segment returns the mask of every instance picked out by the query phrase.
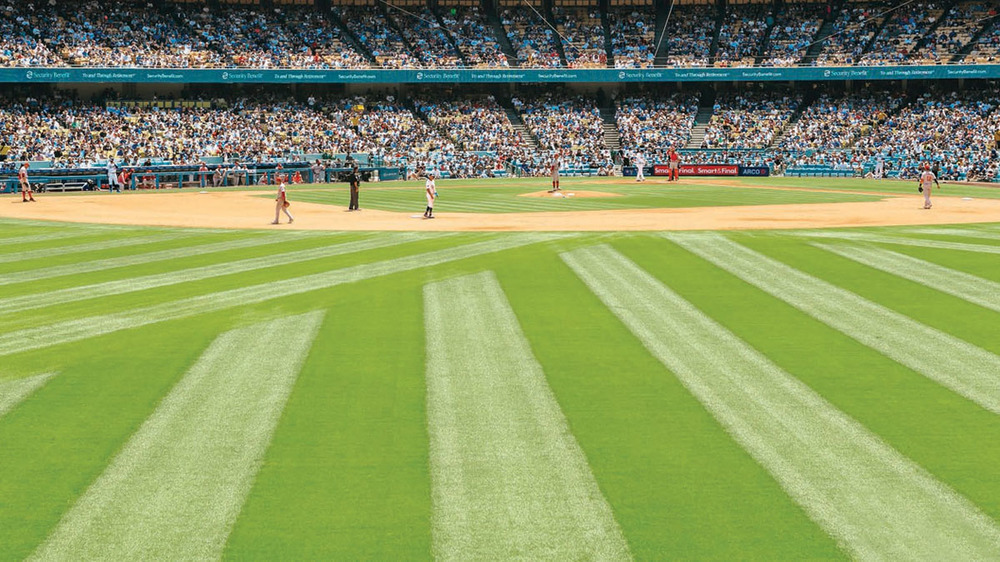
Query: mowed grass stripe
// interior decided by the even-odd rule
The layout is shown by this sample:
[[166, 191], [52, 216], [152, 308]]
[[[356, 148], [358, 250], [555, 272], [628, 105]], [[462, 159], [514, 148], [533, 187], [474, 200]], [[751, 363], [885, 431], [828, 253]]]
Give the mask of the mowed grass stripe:
[[577, 444], [494, 274], [487, 272], [429, 284], [424, 289], [427, 348], [427, 405], [433, 497], [433, 537], [435, 558], [446, 560], [503, 559], [630, 559], [629, 550], [611, 510], [596, 483], [584, 455]]
[[87, 317], [9, 332], [6, 339], [0, 341], [0, 356], [83, 340], [92, 337], [160, 322], [246, 305], [260, 303], [344, 284], [436, 265], [519, 247], [544, 241], [572, 237], [565, 234], [533, 233], [500, 236], [483, 241], [371, 263], [194, 296], [122, 312]]
[[253, 235], [245, 238], [187, 246], [138, 254], [100, 259], [33, 269], [0, 275], [0, 286], [71, 275], [78, 275], [118, 268], [139, 265], [241, 249], [253, 248], [265, 245], [277, 244], [283, 241], [298, 239], [301, 235], [295, 232], [289, 232], [276, 235]]
[[605, 245], [564, 253], [561, 257], [663, 364], [667, 366], [781, 485], [850, 555], [865, 559], [904, 558], [908, 559], [993, 558], [1000, 548], [1000, 527], [977, 508], [856, 422], [619, 253]]
[[425, 353], [422, 288], [426, 272], [417, 272], [340, 287], [335, 301], [325, 301], [331, 307], [298, 378], [247, 501], [230, 536], [223, 558], [239, 560], [419, 560], [431, 558], [431, 497], [426, 416]]
[[322, 320], [322, 313], [311, 313], [232, 330], [220, 335], [125, 445], [105, 471], [90, 487], [31, 558], [38, 560], [69, 559], [218, 559], [246, 496], [299, 371]]
[[36, 259], [40, 259], [64, 255], [141, 245], [173, 240], [192, 235], [184, 232], [172, 232], [161, 234], [120, 238], [80, 244], [58, 245], [60, 246], [4, 254], [0, 254], [0, 263], [8, 263]]
[[930, 288], [959, 298], [988, 309], [1000, 312], [1000, 283], [979, 277], [907, 255], [880, 248], [825, 244], [812, 244], [815, 246], [867, 266], [923, 285]]
[[451, 233], [429, 234], [402, 233], [398, 234], [389, 234], [367, 239], [302, 250], [286, 252], [216, 264], [106, 282], [55, 290], [39, 295], [24, 295], [0, 300], [0, 314], [5, 314], [67, 303], [190, 282], [274, 267], [284, 266], [306, 261], [398, 245], [411, 241], [429, 239], [448, 235]]
[[958, 393], [994, 413], [1000, 413], [1000, 361], [999, 357], [974, 345], [912, 319], [829, 283], [786, 265], [717, 234], [671, 234], [662, 235], [693, 253], [869, 347]]
[[77, 230], [70, 230], [72, 231], [53, 232], [45, 234], [36, 234], [16, 235], [6, 236], [0, 239], [0, 245], [10, 247], [14, 247], [22, 244], [65, 239], [85, 236], [88, 232]]
[[1000, 245], [974, 244], [927, 239], [887, 236], [853, 232], [808, 232], [799, 235], [812, 238], [834, 239], [907, 246], [963, 251], [992, 254], [1000, 254]]
[[54, 372], [10, 380], [0, 381], [0, 417], [2, 417], [33, 393], [40, 388], [54, 376]]
[[922, 234], [939, 235], [970, 238], [975, 238], [987, 240], [1000, 240], [1000, 233], [991, 232], [982, 230], [958, 228], [923, 228], [907, 231], [916, 234]]

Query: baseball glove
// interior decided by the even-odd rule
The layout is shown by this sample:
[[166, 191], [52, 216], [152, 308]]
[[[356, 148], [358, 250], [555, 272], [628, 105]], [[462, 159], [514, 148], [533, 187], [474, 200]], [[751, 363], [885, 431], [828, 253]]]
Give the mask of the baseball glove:
[[290, 207], [290, 204], [287, 200], [283, 202], [283, 207], [286, 208]]
[[922, 193], [923, 192], [923, 188], [922, 186], [918, 186], [918, 192]]

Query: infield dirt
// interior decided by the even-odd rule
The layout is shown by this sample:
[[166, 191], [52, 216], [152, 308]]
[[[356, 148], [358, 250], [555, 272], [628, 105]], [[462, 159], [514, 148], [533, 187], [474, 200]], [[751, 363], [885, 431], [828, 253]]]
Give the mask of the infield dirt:
[[[294, 201], [291, 209], [296, 219], [293, 225], [272, 226], [274, 202], [256, 192], [170, 193], [113, 195], [41, 196], [38, 203], [22, 203], [16, 195], [0, 203], [0, 216], [10, 218], [104, 224], [249, 229], [272, 228], [313, 230], [394, 231], [424, 230], [443, 231], [605, 231], [783, 229], [877, 226], [950, 224], [1000, 221], [1000, 200], [936, 196], [933, 210], [923, 210], [921, 197], [885, 194], [885, 199], [873, 202], [860, 202], [651, 209], [514, 213], [449, 213], [445, 204], [436, 210], [436, 220], [425, 220], [418, 214], [372, 210], [349, 213], [339, 207]], [[420, 201], [415, 200], [414, 212], [421, 212]]]

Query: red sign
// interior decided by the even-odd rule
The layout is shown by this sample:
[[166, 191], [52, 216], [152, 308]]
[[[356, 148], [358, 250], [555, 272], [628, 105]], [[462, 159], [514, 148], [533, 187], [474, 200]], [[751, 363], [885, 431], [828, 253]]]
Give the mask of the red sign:
[[685, 176], [737, 176], [739, 171], [739, 165], [681, 165], [679, 168], [680, 175]]

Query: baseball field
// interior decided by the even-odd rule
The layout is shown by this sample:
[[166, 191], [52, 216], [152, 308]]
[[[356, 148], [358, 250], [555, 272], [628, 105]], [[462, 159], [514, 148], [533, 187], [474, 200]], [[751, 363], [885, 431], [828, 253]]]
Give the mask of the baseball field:
[[597, 178], [565, 181], [563, 198], [545, 194], [546, 181], [439, 182], [438, 220], [420, 220], [422, 183], [380, 184], [362, 189], [361, 213], [347, 213], [343, 186], [303, 186], [290, 189], [295, 225], [268, 226], [275, 208], [270, 190], [40, 196], [37, 204], [0, 200], [0, 559], [554, 559], [1000, 559], [1000, 246], [1000, 190], [947, 184], [926, 212], [913, 184], [791, 178], [643, 184]]

